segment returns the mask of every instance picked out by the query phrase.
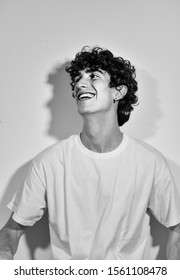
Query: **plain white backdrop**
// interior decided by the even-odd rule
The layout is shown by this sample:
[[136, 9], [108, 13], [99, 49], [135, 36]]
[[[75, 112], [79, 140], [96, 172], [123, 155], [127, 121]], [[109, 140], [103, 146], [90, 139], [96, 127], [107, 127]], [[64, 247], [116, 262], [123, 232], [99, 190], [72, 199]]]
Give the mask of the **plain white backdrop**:
[[[76, 106], [72, 97], [68, 74], [64, 70], [65, 65], [85, 45], [96, 45], [110, 49], [114, 54], [130, 60], [137, 70], [139, 105], [135, 109], [128, 124], [123, 127], [124, 131], [149, 143], [162, 152], [168, 161], [176, 182], [180, 186], [180, 131], [179, 127], [180, 113], [180, 72], [179, 68], [180, 56], [180, 4], [179, 0], [105, 0], [75, 0], [0, 0], [0, 159], [0, 227], [3, 226], [11, 212], [5, 206], [21, 183], [28, 167], [28, 163], [35, 155], [48, 146], [59, 140], [64, 138], [71, 134], [80, 132], [82, 123], [81, 118], [77, 115]], [[47, 216], [42, 221], [27, 233], [21, 240], [15, 259], [45, 259], [49, 257]], [[167, 238], [167, 232], [152, 219], [152, 258], [165, 258], [165, 246]]]

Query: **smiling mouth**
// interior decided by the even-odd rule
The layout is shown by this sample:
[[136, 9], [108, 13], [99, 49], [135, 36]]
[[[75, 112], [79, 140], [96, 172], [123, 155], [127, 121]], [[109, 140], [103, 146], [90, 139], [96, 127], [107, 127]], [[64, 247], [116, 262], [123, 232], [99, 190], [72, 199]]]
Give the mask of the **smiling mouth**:
[[95, 95], [94, 93], [87, 92], [83, 92], [81, 93], [77, 96], [77, 100], [82, 101], [88, 100], [93, 98]]

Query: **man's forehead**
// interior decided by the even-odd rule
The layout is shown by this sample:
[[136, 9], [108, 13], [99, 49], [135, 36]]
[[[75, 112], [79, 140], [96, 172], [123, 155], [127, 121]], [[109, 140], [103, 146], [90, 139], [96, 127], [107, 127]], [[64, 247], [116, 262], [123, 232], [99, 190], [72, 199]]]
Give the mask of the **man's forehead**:
[[77, 73], [77, 75], [82, 75], [80, 74], [85, 73], [100, 72], [101, 74], [105, 74], [106, 72], [107, 71], [100, 69], [102, 68], [97, 68], [91, 69], [93, 68], [86, 68], [82, 70], [79, 70]]

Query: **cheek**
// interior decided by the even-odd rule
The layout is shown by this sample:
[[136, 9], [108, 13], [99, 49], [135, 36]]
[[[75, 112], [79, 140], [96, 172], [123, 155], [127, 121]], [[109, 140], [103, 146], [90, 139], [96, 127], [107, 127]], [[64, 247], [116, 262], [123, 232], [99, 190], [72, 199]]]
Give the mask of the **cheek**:
[[100, 97], [100, 102], [101, 106], [108, 108], [111, 106], [112, 106], [113, 102], [113, 99], [111, 97], [109, 92], [105, 92], [107, 93], [105, 94]]

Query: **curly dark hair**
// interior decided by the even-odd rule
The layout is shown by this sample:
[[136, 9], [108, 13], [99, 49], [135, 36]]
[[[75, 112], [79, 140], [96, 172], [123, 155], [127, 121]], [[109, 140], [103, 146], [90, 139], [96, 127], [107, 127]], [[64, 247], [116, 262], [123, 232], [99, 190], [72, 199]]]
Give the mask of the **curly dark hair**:
[[137, 81], [135, 80], [136, 76], [135, 69], [128, 60], [125, 60], [121, 57], [116, 57], [108, 50], [97, 47], [92, 48], [92, 49], [86, 46], [80, 52], [76, 54], [75, 59], [71, 61], [70, 65], [64, 69], [70, 74], [71, 80], [71, 84], [72, 90], [74, 90], [75, 84], [75, 79], [79, 74], [78, 72], [88, 68], [91, 71], [95, 71], [101, 69], [107, 72], [110, 76], [110, 81], [109, 86], [110, 88], [114, 87], [116, 88], [122, 85], [126, 85], [128, 89], [127, 93], [123, 98], [118, 101], [117, 116], [119, 127], [129, 120], [130, 114], [133, 109], [134, 109], [133, 105], [137, 105], [138, 99], [135, 93], [138, 89]]

